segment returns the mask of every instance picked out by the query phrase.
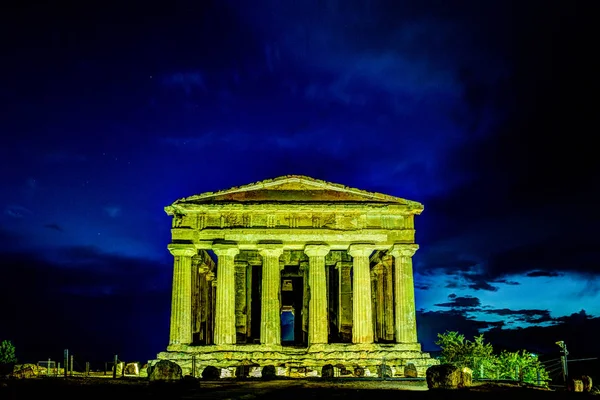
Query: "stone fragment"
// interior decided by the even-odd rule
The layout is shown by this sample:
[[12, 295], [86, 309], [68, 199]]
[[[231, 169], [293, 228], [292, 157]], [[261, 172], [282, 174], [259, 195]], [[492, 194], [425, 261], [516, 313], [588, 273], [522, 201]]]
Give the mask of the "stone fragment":
[[454, 389], [467, 387], [471, 386], [472, 380], [472, 371], [467, 368], [461, 368], [448, 364], [443, 364], [441, 365], [434, 365], [428, 368], [426, 372], [426, 376], [427, 384], [429, 389]]
[[129, 363], [125, 365], [125, 369], [124, 373], [127, 375], [139, 375], [139, 367], [138, 363]]
[[334, 369], [333, 365], [329, 364], [327, 364], [322, 367], [321, 376], [323, 378], [333, 378], [334, 376]]
[[177, 364], [168, 360], [159, 360], [153, 367], [150, 373], [149, 378], [150, 381], [176, 381], [182, 379], [182, 372], [181, 367]]
[[15, 371], [11, 374], [11, 378], [12, 377], [20, 379], [24, 379], [35, 378], [37, 375], [35, 369], [31, 366], [33, 365], [25, 365], [19, 369]]
[[584, 390], [584, 385], [582, 380], [576, 379], [571, 379], [570, 382], [569, 386], [569, 390], [573, 392], [583, 392]]
[[213, 366], [207, 366], [202, 372], [202, 378], [205, 380], [216, 380], [220, 379], [221, 375], [221, 369]]
[[592, 378], [589, 376], [585, 375], [581, 377], [581, 380], [583, 384], [583, 391], [588, 393], [592, 391], [593, 386], [592, 382]]
[[408, 364], [404, 366], [404, 377], [409, 378], [417, 378], [418, 376], [418, 374], [416, 366], [412, 363], [408, 363]]
[[270, 380], [275, 378], [276, 376], [276, 371], [275, 366], [271, 365], [266, 365], [268, 366], [263, 367], [261, 377], [265, 380]]

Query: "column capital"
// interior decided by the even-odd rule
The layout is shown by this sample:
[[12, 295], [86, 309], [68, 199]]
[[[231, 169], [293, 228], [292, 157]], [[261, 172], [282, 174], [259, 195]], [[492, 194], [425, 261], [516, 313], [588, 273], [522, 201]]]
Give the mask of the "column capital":
[[262, 245], [259, 245], [258, 253], [263, 257], [280, 257], [283, 253], [283, 245], [279, 244], [266, 244]]
[[213, 252], [218, 256], [216, 257], [229, 256], [234, 257], [234, 256], [238, 255], [240, 250], [236, 244], [214, 244], [212, 247]]
[[391, 255], [396, 258], [403, 256], [408, 257], [412, 257], [416, 252], [419, 248], [419, 244], [394, 244], [388, 252]]
[[315, 256], [321, 256], [323, 257], [327, 255], [330, 251], [330, 247], [326, 245], [306, 245], [304, 251], [304, 253], [310, 257]]
[[364, 256], [369, 257], [372, 253], [376, 247], [372, 244], [351, 244], [348, 250], [348, 254], [353, 257]]
[[194, 245], [186, 244], [169, 244], [168, 249], [173, 256], [186, 256], [190, 257], [196, 255], [197, 255], [197, 250]]

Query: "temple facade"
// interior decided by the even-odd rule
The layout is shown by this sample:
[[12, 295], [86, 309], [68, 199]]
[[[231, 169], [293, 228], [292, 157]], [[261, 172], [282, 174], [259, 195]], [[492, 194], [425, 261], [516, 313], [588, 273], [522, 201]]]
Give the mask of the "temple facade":
[[156, 357], [177, 362], [186, 374], [197, 376], [208, 366], [220, 368], [222, 376], [247, 375], [259, 376], [264, 366], [274, 366], [279, 376], [320, 376], [323, 367], [334, 368], [338, 376], [375, 375], [383, 373], [403, 377], [407, 368], [423, 376], [426, 367], [438, 363], [422, 351], [417, 337], [412, 260], [419, 246], [415, 242], [414, 217], [423, 211], [423, 205], [417, 202], [378, 193], [373, 193], [303, 176], [285, 176], [216, 192], [210, 192], [178, 200], [164, 209], [172, 218], [172, 241], [168, 247], [174, 259], [169, 346]]

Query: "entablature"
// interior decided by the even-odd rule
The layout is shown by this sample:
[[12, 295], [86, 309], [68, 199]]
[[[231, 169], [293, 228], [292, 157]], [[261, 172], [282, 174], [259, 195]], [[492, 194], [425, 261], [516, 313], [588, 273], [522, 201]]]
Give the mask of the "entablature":
[[380, 245], [381, 249], [387, 249], [391, 243], [414, 243], [415, 231], [411, 229], [395, 230], [367, 229], [352, 231], [343, 231], [328, 229], [276, 229], [211, 229], [199, 230], [180, 228], [173, 228], [172, 233], [172, 239], [174, 243], [186, 243], [195, 244], [197, 248], [210, 249], [213, 242], [235, 242], [242, 249], [250, 250], [259, 248], [261, 242], [281, 242], [286, 249], [302, 250], [306, 244], [324, 242], [330, 244], [333, 249], [346, 249], [349, 243], [371, 242]]
[[302, 228], [348, 230], [375, 229], [414, 229], [414, 216], [403, 214], [388, 210], [342, 210], [333, 210], [301, 212], [286, 210], [267, 212], [252, 210], [246, 210], [222, 212], [211, 211], [202, 213], [178, 214], [173, 217], [173, 228], [188, 228], [200, 230], [209, 229], [240, 228]]

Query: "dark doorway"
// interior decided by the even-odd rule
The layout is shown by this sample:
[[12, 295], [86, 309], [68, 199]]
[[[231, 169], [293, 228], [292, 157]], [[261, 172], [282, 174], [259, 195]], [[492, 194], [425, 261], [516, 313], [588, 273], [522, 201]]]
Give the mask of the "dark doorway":
[[303, 277], [293, 276], [287, 276], [283, 275], [281, 281], [281, 294], [282, 304], [281, 323], [282, 345], [303, 345], [302, 320], [303, 296]]
[[262, 266], [253, 266], [251, 269], [251, 306], [250, 321], [251, 327], [250, 331], [251, 333], [248, 339], [247, 343], [260, 343], [261, 303], [262, 281]]

